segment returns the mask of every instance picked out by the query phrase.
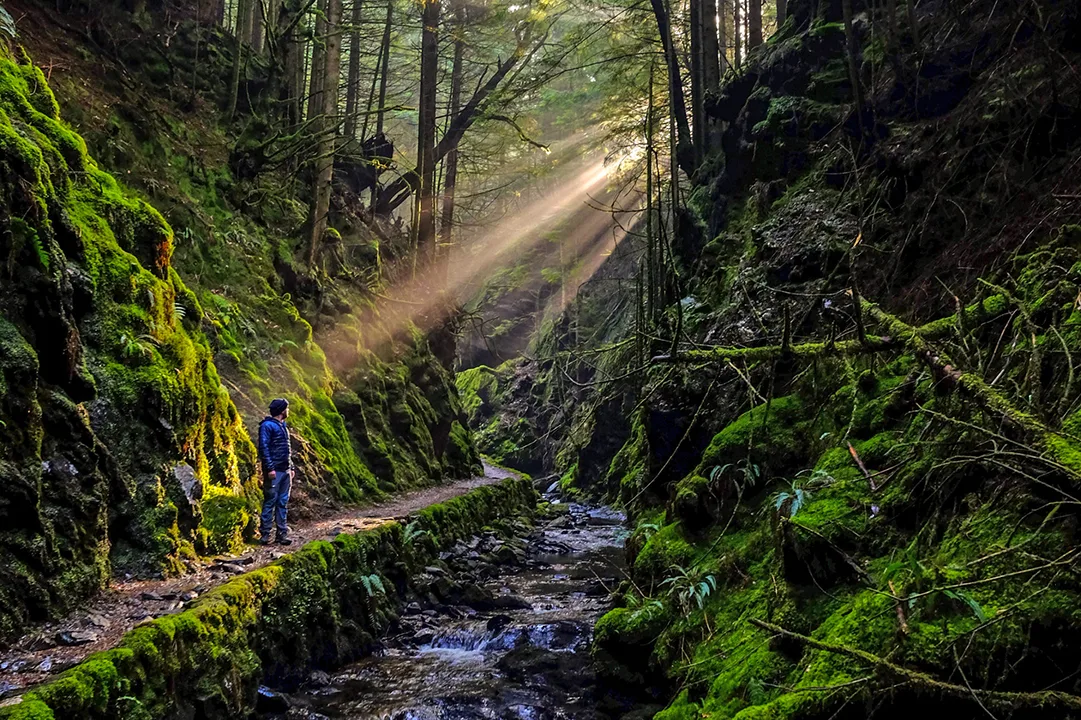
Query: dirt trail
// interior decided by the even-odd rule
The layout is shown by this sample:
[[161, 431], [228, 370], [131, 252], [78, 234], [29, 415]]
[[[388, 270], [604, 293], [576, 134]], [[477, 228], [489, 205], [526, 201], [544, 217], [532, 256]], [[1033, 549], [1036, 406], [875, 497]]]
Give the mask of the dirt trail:
[[114, 580], [110, 586], [64, 619], [36, 627], [0, 654], [0, 699], [12, 695], [76, 664], [91, 654], [115, 646], [126, 632], [145, 620], [178, 612], [199, 596], [239, 574], [256, 569], [297, 550], [309, 541], [332, 538], [343, 532], [353, 533], [381, 525], [433, 504], [439, 503], [485, 485], [510, 477], [512, 473], [485, 463], [485, 475], [401, 494], [378, 505], [334, 511], [322, 518], [291, 523], [292, 546], [249, 546], [242, 555], [222, 557], [199, 563], [196, 571], [185, 576], [158, 580]]

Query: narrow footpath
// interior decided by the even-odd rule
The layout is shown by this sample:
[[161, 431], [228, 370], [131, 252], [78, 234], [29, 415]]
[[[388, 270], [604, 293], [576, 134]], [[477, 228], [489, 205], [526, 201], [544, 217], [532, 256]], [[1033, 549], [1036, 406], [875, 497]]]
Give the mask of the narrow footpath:
[[188, 603], [234, 576], [257, 569], [295, 551], [314, 540], [331, 539], [342, 533], [356, 533], [399, 519], [430, 505], [443, 502], [485, 485], [498, 483], [514, 473], [484, 463], [484, 475], [401, 494], [377, 505], [339, 510], [320, 518], [290, 523], [292, 546], [250, 546], [243, 555], [223, 556], [197, 563], [195, 571], [185, 576], [154, 580], [113, 580], [111, 585], [66, 618], [34, 628], [10, 647], [0, 652], [0, 699], [17, 694], [80, 662], [93, 653], [114, 647], [124, 634], [140, 623], [183, 610]]

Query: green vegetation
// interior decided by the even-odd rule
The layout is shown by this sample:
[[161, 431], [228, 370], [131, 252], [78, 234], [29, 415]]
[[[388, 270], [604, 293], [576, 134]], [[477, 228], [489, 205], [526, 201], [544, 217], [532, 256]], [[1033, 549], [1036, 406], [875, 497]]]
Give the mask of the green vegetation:
[[342, 534], [330, 542], [318, 541], [266, 567], [237, 577], [200, 598], [190, 609], [143, 624], [126, 635], [117, 648], [95, 655], [25, 696], [19, 704], [0, 709], [3, 720], [44, 720], [55, 718], [169, 717], [198, 709], [204, 717], [236, 717], [253, 709], [256, 689], [264, 677], [302, 677], [311, 663], [343, 663], [367, 653], [410, 593], [409, 578], [451, 545], [513, 515], [531, 515], [538, 499], [528, 479], [512, 478], [425, 509], [406, 528], [394, 522], [353, 535]]
[[[175, 120], [113, 112], [105, 135], [90, 131], [91, 144], [131, 178], [156, 178], [148, 200], [169, 209], [169, 220], [102, 169], [82, 138], [61, 120], [59, 104], [42, 72], [23, 52], [0, 49], [0, 249], [5, 292], [0, 304], [0, 466], [9, 483], [0, 517], [0, 638], [11, 637], [21, 626], [66, 612], [105, 583], [111, 572], [180, 573], [195, 555], [236, 552], [253, 536], [261, 492], [252, 435], [271, 397], [289, 397], [303, 492], [319, 502], [370, 502], [391, 491], [469, 475], [480, 468], [451, 371], [433, 354], [431, 337], [409, 324], [394, 334], [375, 311], [366, 289], [337, 283], [326, 288], [335, 306], [350, 309], [337, 317], [319, 316], [321, 333], [312, 328], [313, 306], [275, 287], [276, 263], [289, 254], [284, 228], [296, 222], [287, 202], [267, 204], [261, 214], [242, 214], [230, 194], [234, 181], [225, 167], [208, 176], [198, 169], [190, 143], [208, 130]], [[63, 84], [64, 108], [96, 128], [79, 102], [87, 88]], [[170, 131], [147, 136], [140, 123], [170, 123]], [[224, 129], [209, 130], [224, 142]]]

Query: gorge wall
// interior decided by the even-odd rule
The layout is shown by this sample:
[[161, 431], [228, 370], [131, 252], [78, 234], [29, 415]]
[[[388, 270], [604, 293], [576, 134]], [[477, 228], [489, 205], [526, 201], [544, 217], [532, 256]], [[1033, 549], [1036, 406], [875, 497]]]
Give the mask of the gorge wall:
[[[13, 638], [24, 625], [58, 616], [104, 585], [113, 572], [146, 575], [181, 572], [197, 556], [235, 551], [251, 538], [261, 494], [252, 436], [271, 397], [288, 397], [300, 476], [294, 503], [296, 518], [327, 504], [372, 501], [389, 491], [469, 475], [480, 468], [453, 380], [453, 336], [447, 327], [423, 332], [413, 322], [378, 309], [374, 292], [381, 282], [378, 239], [336, 213], [333, 219], [350, 243], [369, 253], [365, 273], [339, 274], [309, 286], [291, 265], [304, 208], [298, 198], [279, 194], [273, 202], [255, 202], [270, 189], [245, 184], [216, 153], [231, 147], [238, 128], [217, 124], [217, 111], [200, 93], [230, 71], [225, 35], [190, 21], [180, 25], [166, 60], [149, 49], [162, 41], [154, 28], [116, 7], [110, 31], [124, 35], [123, 58], [105, 49], [121, 45], [69, 42], [71, 28], [49, 3], [7, 2], [30, 52], [51, 63], [44, 72], [22, 46], [0, 47], [0, 478], [0, 641]], [[177, 75], [159, 75], [163, 62], [183, 65], [195, 75], [195, 88], [180, 94]]]
[[[1081, 474], [1081, 399], [1074, 372], [1081, 331], [1081, 210], [1075, 168], [1081, 159], [1078, 7], [1066, 2], [926, 2], [853, 4], [854, 17], [847, 35], [842, 2], [791, 2], [789, 22], [726, 77], [721, 93], [705, 100], [720, 140], [689, 180], [677, 219], [665, 306], [655, 325], [642, 323], [634, 288], [593, 287], [591, 298], [540, 341], [536, 359], [460, 376], [467, 409], [488, 424], [481, 442], [506, 457], [557, 476], [568, 490], [619, 499], [637, 523], [627, 548], [633, 571], [620, 603], [597, 627], [595, 656], [629, 691], [650, 686], [644, 697], [663, 718], [892, 717], [927, 711], [961, 716], [1070, 717], [1077, 712], [1078, 600], [1073, 490]], [[576, 345], [574, 329], [584, 326], [597, 341]]]

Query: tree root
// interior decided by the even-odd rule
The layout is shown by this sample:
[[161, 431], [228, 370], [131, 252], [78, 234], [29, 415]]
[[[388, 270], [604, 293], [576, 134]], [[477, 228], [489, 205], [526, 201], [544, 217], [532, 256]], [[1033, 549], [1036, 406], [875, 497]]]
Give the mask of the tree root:
[[912, 670], [860, 649], [823, 642], [765, 621], [751, 618], [749, 622], [762, 629], [792, 639], [813, 648], [853, 658], [872, 665], [881, 671], [918, 687], [951, 696], [974, 699], [978, 703], [1010, 710], [1020, 707], [1050, 709], [1061, 708], [1076, 712], [1081, 711], [1081, 697], [1059, 691], [1017, 692], [1005, 692], [979, 689], [945, 682], [925, 673]]

